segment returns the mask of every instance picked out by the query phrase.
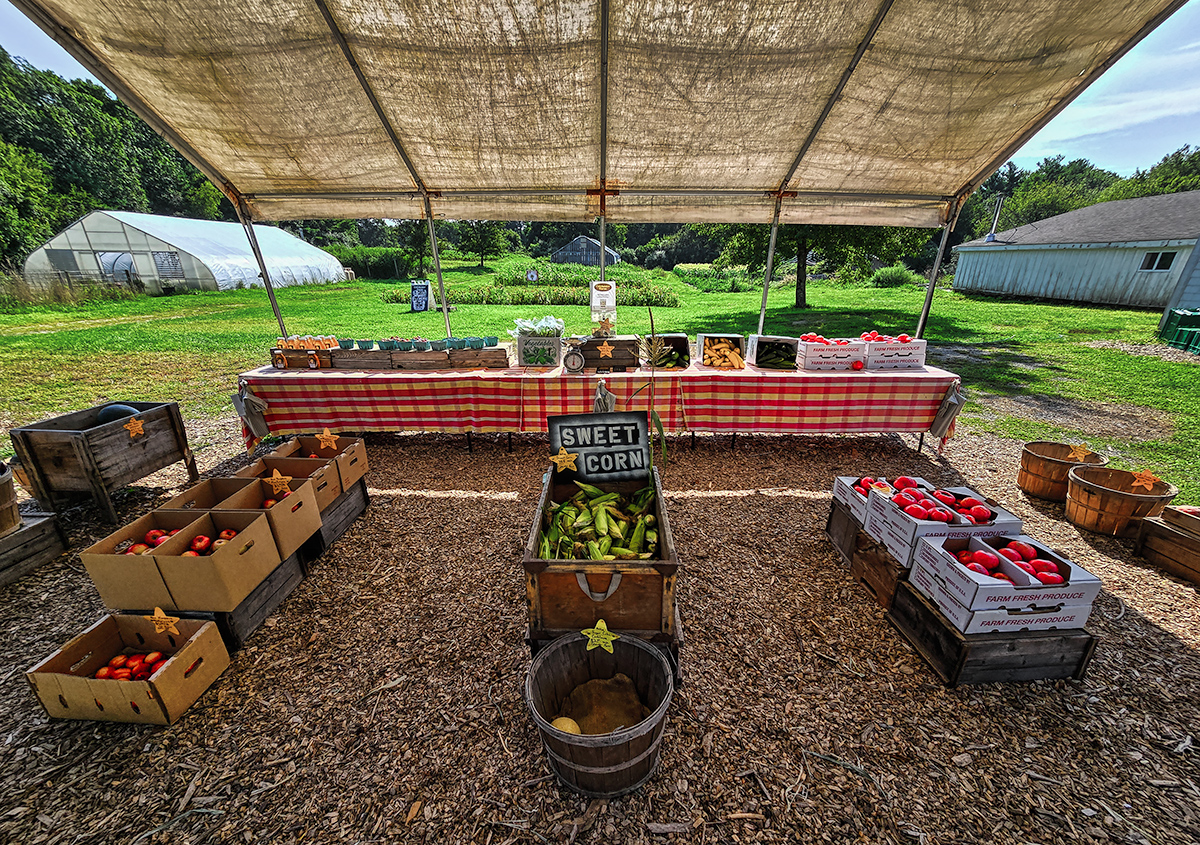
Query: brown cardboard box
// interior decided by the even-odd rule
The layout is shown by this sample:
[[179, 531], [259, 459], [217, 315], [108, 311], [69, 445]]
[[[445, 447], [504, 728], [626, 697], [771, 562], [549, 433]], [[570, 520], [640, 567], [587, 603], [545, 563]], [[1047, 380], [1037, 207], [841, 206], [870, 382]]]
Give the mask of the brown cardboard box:
[[[268, 521], [261, 512], [248, 512], [214, 510], [206, 512], [174, 538], [172, 544], [159, 547], [166, 554], [155, 554], [155, 560], [176, 608], [187, 611], [232, 612], [283, 560], [278, 550]], [[183, 552], [197, 535], [205, 535], [214, 541], [225, 528], [235, 530], [238, 534], [225, 545], [199, 557], [183, 556]], [[173, 542], [183, 539], [183, 548], [176, 548]]]
[[128, 555], [122, 553], [132, 542], [141, 542], [150, 529], [168, 530], [179, 529], [179, 534], [157, 548], [154, 553], [179, 554], [188, 547], [180, 538], [185, 529], [202, 518], [205, 513], [193, 511], [151, 512], [79, 553], [80, 558], [106, 606], [115, 609], [141, 609], [159, 607], [166, 609], [178, 609], [162, 577], [154, 554]]
[[275, 497], [273, 490], [264, 480], [249, 486], [220, 503], [216, 511], [248, 511], [266, 515], [281, 558], [285, 560], [298, 550], [302, 544], [321, 528], [322, 522], [311, 478], [294, 478], [289, 484], [292, 493], [272, 507], [264, 510], [261, 506], [264, 500]]
[[[190, 707], [229, 665], [229, 656], [214, 622], [180, 619], [175, 624], [179, 634], [156, 633], [154, 624], [142, 616], [107, 616], [26, 672], [27, 679], [48, 715], [54, 718], [161, 724], [171, 724]], [[92, 675], [118, 653], [156, 651], [169, 656], [166, 664], [148, 681], [95, 680]]]
[[252, 483], [252, 479], [240, 478], [215, 478], [194, 486], [169, 500], [155, 510], [210, 510], [225, 499], [248, 486]]
[[312, 459], [310, 456], [315, 454], [318, 458], [336, 460], [342, 491], [348, 491], [368, 470], [368, 465], [365, 444], [361, 438], [338, 437], [337, 445], [333, 448], [323, 447], [316, 436], [300, 436], [282, 444], [266, 457], [302, 457]]
[[319, 510], [325, 510], [342, 492], [339, 472], [335, 463], [324, 459], [318, 459], [266, 456], [235, 474], [240, 477], [270, 477], [276, 469], [283, 476], [289, 476], [296, 479], [310, 478]]

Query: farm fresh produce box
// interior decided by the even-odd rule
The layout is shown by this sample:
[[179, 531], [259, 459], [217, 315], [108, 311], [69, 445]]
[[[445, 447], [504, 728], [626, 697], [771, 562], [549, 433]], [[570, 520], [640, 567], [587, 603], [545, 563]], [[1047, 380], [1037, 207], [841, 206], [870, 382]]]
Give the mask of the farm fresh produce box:
[[800, 336], [799, 356], [802, 369], [812, 371], [841, 370], [862, 370], [865, 365], [865, 357], [866, 343], [861, 340], [842, 338], [829, 339], [814, 333], [807, 333]]
[[869, 491], [866, 530], [869, 536], [882, 543], [902, 567], [911, 566], [916, 543], [922, 537], [947, 538], [965, 538], [979, 534], [1020, 534], [1021, 520], [1013, 514], [970, 488], [960, 487], [934, 489], [916, 479], [901, 476], [892, 483], [896, 491], [890, 496], [884, 491], [873, 488]]
[[884, 477], [858, 476], [835, 477], [832, 498], [845, 504], [860, 526], [864, 526], [867, 518], [869, 489], [873, 486], [879, 486], [885, 489], [888, 495], [893, 494], [893, 489]]
[[[176, 619], [171, 627], [163, 627], [149, 617], [108, 615], [26, 672], [26, 678], [46, 712], [51, 718], [125, 722], [166, 725], [174, 722], [190, 707], [229, 665], [229, 654], [213, 621]], [[128, 663], [134, 654], [156, 658], [149, 673], [129, 671]]]

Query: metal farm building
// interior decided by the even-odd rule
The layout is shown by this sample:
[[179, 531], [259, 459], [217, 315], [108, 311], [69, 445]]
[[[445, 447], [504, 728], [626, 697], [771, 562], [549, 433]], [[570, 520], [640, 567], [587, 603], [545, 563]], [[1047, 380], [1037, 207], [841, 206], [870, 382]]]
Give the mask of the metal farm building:
[[956, 291], [1149, 308], [1185, 308], [1200, 299], [1200, 274], [1197, 270], [1197, 242], [1200, 237], [1200, 190], [1097, 204], [996, 234], [993, 242], [979, 239], [954, 247], [959, 257], [953, 285]]
[[[551, 255], [551, 260], [556, 263], [572, 263], [590, 266], [600, 266], [600, 242], [596, 239], [582, 235], [577, 237]], [[620, 262], [620, 257], [616, 251], [606, 246], [605, 251], [607, 257], [606, 266]]]

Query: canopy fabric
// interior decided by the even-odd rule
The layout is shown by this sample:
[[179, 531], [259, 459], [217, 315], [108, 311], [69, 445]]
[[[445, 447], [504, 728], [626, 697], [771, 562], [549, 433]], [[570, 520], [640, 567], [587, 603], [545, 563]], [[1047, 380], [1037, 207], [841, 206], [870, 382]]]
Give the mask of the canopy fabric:
[[252, 3], [207, 0], [12, 0], [231, 196], [243, 198], [255, 219], [424, 217], [427, 196], [435, 218], [588, 220], [602, 214], [612, 222], [770, 222], [778, 196], [781, 222], [937, 226], [951, 220], [964, 197], [1124, 52], [1184, 4], [1184, 0], [854, 0], [826, 3], [779, 0], [274, 0]]

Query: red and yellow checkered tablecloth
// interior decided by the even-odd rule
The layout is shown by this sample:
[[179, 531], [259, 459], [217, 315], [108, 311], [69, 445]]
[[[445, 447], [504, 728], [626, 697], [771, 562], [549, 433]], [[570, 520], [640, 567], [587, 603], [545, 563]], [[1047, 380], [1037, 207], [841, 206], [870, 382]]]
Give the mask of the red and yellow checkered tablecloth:
[[[591, 412], [597, 382], [602, 378], [617, 397], [618, 412], [650, 409], [650, 372], [566, 375], [562, 370], [528, 371], [518, 369], [447, 372], [315, 370], [280, 370], [265, 366], [239, 377], [268, 406], [264, 416], [272, 435], [308, 433], [327, 428], [340, 431], [545, 432], [547, 416]], [[782, 372], [754, 369], [724, 371], [695, 366], [681, 371], [657, 371], [654, 381], [654, 404], [666, 430], [723, 433], [841, 433], [922, 432], [928, 429], [947, 391], [959, 377], [939, 369], [842, 372]]]

